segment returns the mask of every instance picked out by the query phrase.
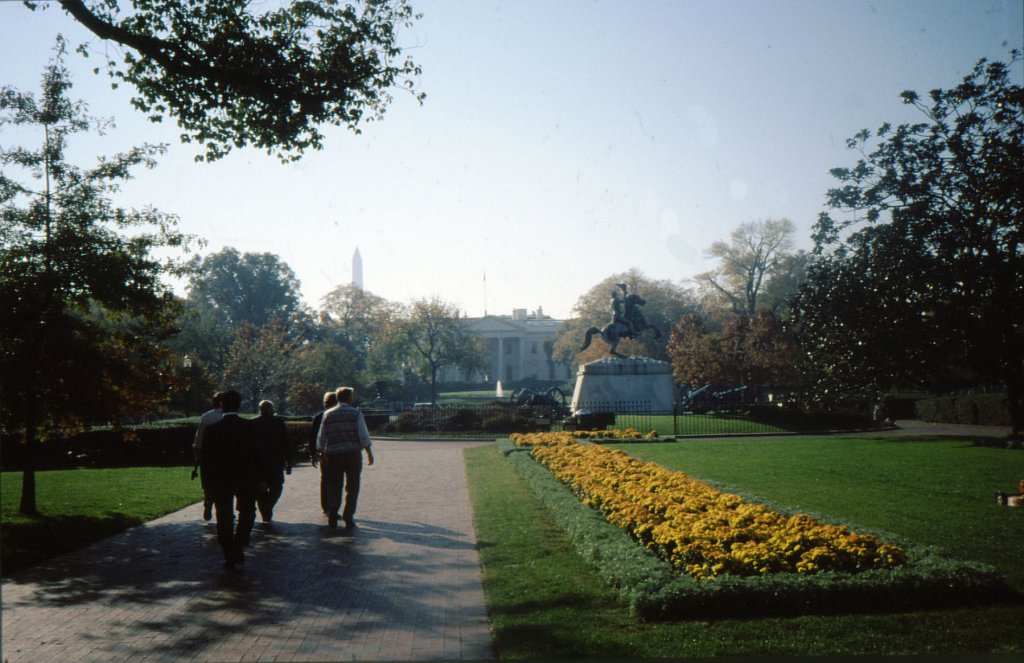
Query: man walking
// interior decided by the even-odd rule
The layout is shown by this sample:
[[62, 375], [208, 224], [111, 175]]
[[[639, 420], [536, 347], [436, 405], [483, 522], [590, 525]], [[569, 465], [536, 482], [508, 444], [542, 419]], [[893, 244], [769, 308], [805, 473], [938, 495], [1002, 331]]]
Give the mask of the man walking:
[[202, 467], [201, 456], [204, 431], [209, 425], [220, 420], [222, 416], [221, 401], [223, 396], [222, 392], [216, 392], [212, 398], [212, 409], [205, 412], [201, 415], [194, 440], [194, 468], [192, 474], [193, 480], [199, 474], [204, 497], [203, 519], [208, 521], [212, 519], [213, 496], [207, 485], [207, 470]]
[[345, 501], [342, 517], [349, 532], [355, 527], [353, 519], [358, 499], [362, 466], [362, 451], [365, 450], [368, 464], [373, 466], [374, 458], [371, 448], [371, 441], [362, 412], [353, 407], [354, 391], [351, 387], [341, 387], [336, 391], [338, 404], [324, 413], [317, 439], [317, 449], [320, 454], [321, 470], [321, 492], [330, 528], [336, 527], [344, 487]]
[[[207, 481], [213, 494], [217, 526], [218, 540], [224, 555], [226, 569], [232, 569], [235, 565], [244, 563], [243, 548], [248, 545], [255, 517], [255, 496], [259, 479], [257, 458], [252, 423], [237, 416], [242, 397], [234, 390], [223, 393], [221, 404], [223, 415], [220, 421], [210, 424], [204, 431], [202, 449], [203, 465], [208, 476]], [[238, 521], [236, 529], [234, 514], [237, 502]]]
[[266, 489], [261, 488], [255, 499], [263, 522], [269, 524], [272, 520], [274, 507], [282, 493], [286, 473], [291, 474], [292, 464], [285, 421], [275, 415], [272, 401], [264, 400], [259, 403], [259, 416], [252, 420], [259, 446], [260, 480], [266, 482]]
[[[313, 467], [317, 467], [319, 463], [319, 452], [317, 448], [317, 440], [323, 416], [326, 411], [337, 405], [337, 395], [335, 390], [325, 392], [323, 399], [323, 409], [316, 414], [312, 419], [309, 437], [308, 448], [310, 456], [310, 460]], [[321, 480], [321, 489], [320, 500], [323, 513], [327, 515], [327, 509], [323, 490], [324, 486], [323, 480]]]

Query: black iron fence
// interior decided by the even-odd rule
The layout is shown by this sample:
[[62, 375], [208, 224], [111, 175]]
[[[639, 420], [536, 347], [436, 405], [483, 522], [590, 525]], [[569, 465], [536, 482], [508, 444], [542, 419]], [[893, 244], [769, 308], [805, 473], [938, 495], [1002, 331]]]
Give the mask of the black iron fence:
[[650, 402], [645, 400], [630, 400], [628, 401], [604, 401], [580, 402], [572, 416], [563, 422], [563, 430], [592, 430], [613, 428], [620, 430], [631, 428], [644, 434], [656, 429], [660, 434], [669, 434], [671, 430], [666, 430], [666, 421], [672, 416], [666, 413], [660, 416], [654, 413]]
[[569, 430], [632, 429], [644, 434], [654, 431], [662, 436], [707, 436], [764, 434], [857, 428], [870, 426], [870, 419], [857, 411], [835, 411], [808, 413], [790, 403], [751, 399], [743, 390], [721, 390], [701, 399], [683, 397], [676, 400], [672, 412], [656, 412], [649, 401], [607, 401], [578, 403], [574, 412], [564, 406], [538, 405], [520, 405], [507, 401], [494, 401], [482, 404], [391, 404], [386, 407], [362, 409], [372, 435], [398, 437], [498, 437], [514, 432], [527, 432]]

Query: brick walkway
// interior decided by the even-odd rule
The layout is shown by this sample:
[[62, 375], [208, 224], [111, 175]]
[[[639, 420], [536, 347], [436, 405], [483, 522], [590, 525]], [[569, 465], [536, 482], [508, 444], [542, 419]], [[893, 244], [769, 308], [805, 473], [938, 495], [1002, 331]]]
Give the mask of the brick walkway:
[[271, 529], [257, 522], [243, 571], [224, 572], [213, 523], [201, 521], [201, 505], [195, 505], [68, 555], [20, 573], [2, 584], [3, 661], [292, 661], [490, 659], [492, 654], [462, 452], [471, 442], [377, 441], [373, 444], [378, 464], [365, 468], [355, 534], [327, 528], [319, 507], [318, 470], [301, 465], [288, 479]]

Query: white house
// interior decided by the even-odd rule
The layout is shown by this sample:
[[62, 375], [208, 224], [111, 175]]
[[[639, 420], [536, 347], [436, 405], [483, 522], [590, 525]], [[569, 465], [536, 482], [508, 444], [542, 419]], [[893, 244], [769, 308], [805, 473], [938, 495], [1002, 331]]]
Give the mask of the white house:
[[[526, 379], [565, 381], [571, 377], [567, 364], [553, 362], [550, 358], [550, 343], [554, 340], [558, 327], [562, 322], [544, 314], [540, 306], [536, 311], [528, 313], [526, 309], [514, 309], [512, 315], [488, 315], [481, 317], [463, 319], [467, 327], [474, 335], [487, 341], [488, 347], [484, 371], [467, 376], [454, 369], [444, 370], [438, 380], [446, 382], [463, 382], [494, 383], [499, 380], [506, 384]], [[544, 343], [549, 342], [547, 350]]]

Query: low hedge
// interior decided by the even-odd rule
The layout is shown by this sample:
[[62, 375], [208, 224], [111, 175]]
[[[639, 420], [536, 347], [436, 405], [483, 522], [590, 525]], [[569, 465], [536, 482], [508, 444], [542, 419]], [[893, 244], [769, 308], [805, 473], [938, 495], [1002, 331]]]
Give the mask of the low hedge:
[[[36, 468], [42, 470], [81, 467], [101, 468], [155, 466], [188, 466], [194, 463], [193, 444], [198, 420], [193, 418], [124, 427], [117, 429], [106, 427], [81, 432], [72, 436], [41, 440], [36, 447]], [[5, 434], [0, 441], [2, 448], [0, 455], [3, 471], [24, 469], [25, 450], [20, 436]], [[285, 420], [290, 447], [303, 459], [307, 447], [310, 424], [308, 420]]]
[[944, 396], [918, 400], [916, 404], [916, 413], [918, 418], [924, 421], [940, 423], [951, 423], [975, 425], [1009, 426], [1011, 422], [1007, 397], [1003, 394], [968, 394], [953, 396]]
[[815, 431], [870, 428], [876, 426], [866, 408], [850, 406], [828, 410], [816, 410], [804, 409], [797, 405], [754, 404], [749, 406], [747, 410], [749, 418], [753, 421], [792, 431]]
[[[734, 617], [881, 612], [982, 603], [1009, 598], [1013, 594], [993, 567], [952, 560], [936, 549], [901, 540], [890, 534], [858, 528], [861, 532], [872, 533], [903, 548], [912, 561], [906, 566], [889, 570], [875, 570], [852, 574], [826, 572], [808, 575], [784, 574], [756, 577], [722, 577], [701, 582], [675, 573], [667, 563], [637, 543], [624, 531], [608, 523], [599, 512], [583, 504], [572, 492], [529, 455], [528, 451], [504, 440], [498, 443], [502, 452], [570, 536], [581, 554], [595, 566], [600, 576], [612, 586], [634, 615], [643, 620], [664, 620], [684, 618]], [[809, 514], [824, 521], [825, 517]]]

